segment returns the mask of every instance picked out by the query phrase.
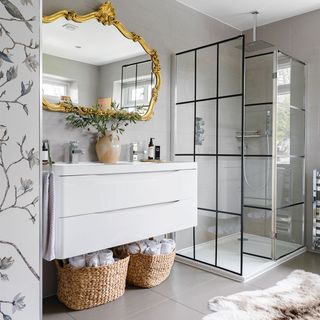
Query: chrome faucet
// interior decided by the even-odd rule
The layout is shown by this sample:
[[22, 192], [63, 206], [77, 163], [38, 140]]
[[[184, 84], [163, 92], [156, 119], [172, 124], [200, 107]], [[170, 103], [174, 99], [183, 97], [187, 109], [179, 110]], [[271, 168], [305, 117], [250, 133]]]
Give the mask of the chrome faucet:
[[83, 155], [84, 153], [84, 151], [83, 150], [79, 148], [79, 142], [77, 141], [70, 141], [69, 144], [69, 156], [68, 154], [69, 159], [69, 163], [78, 163], [79, 161], [79, 155]]

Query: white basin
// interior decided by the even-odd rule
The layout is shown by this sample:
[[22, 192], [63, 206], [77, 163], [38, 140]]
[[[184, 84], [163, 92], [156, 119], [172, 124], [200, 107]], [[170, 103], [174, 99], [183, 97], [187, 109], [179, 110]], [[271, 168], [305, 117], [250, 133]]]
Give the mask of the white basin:
[[184, 169], [192, 169], [196, 168], [196, 164], [192, 164], [184, 162], [168, 162], [164, 163], [150, 162], [137, 162], [119, 161], [118, 163], [112, 164], [107, 164], [96, 162], [81, 162], [74, 164], [59, 162], [53, 164], [52, 166], [53, 172], [59, 175], [71, 176], [76, 175], [89, 175], [112, 174], [146, 172], [179, 170]]
[[53, 165], [62, 166], [72, 166], [83, 165], [96, 166], [113, 165], [120, 165], [129, 164], [133, 164], [133, 162], [125, 161], [119, 161], [119, 162], [111, 164], [96, 162], [87, 162], [71, 163], [61, 162], [57, 162]]

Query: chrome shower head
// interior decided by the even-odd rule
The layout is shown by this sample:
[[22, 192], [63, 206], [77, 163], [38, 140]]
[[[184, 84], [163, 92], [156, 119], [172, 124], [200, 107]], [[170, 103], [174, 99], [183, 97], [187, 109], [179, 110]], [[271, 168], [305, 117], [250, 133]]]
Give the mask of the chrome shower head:
[[263, 50], [265, 49], [274, 47], [275, 46], [270, 43], [262, 40], [256, 40], [258, 41], [253, 41], [246, 44], [244, 49], [246, 53], [251, 53], [257, 51]]
[[258, 11], [254, 11], [252, 12], [251, 12], [253, 19], [253, 41], [245, 45], [245, 49], [244, 47], [246, 53], [251, 53], [257, 51], [263, 50], [271, 47], [275, 47], [273, 45], [265, 41], [261, 40], [256, 40], [257, 22], [257, 17], [259, 13]]

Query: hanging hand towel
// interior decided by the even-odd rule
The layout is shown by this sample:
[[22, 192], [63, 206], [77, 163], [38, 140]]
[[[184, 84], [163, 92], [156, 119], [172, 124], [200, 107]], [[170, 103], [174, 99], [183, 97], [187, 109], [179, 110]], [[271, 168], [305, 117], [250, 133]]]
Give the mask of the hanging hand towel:
[[43, 172], [43, 190], [42, 194], [43, 200], [42, 206], [43, 222], [43, 258], [48, 261], [55, 260], [55, 221], [54, 198], [54, 174], [49, 172]]

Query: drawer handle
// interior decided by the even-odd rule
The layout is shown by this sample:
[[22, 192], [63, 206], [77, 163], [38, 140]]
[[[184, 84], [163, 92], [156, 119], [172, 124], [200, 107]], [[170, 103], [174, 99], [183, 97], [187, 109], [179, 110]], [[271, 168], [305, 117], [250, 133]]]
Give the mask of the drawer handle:
[[150, 204], [134, 207], [130, 207], [117, 209], [104, 211], [100, 212], [96, 212], [80, 214], [69, 216], [65, 216], [61, 218], [63, 219], [68, 219], [81, 216], [93, 215], [100, 214], [106, 214], [112, 212], [117, 212], [126, 211], [124, 210], [139, 208], [157, 206], [164, 205], [177, 203], [181, 201], [180, 199], [178, 200], [176, 200], [165, 202], [156, 203]]

